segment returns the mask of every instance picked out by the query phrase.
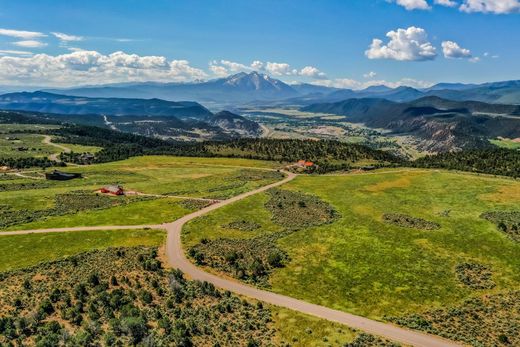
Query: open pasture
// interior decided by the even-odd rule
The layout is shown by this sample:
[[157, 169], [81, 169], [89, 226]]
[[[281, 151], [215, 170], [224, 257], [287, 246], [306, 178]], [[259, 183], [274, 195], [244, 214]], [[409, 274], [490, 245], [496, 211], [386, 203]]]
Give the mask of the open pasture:
[[108, 230], [104, 231], [89, 231], [83, 232], [79, 231], [60, 233], [34, 234], [1, 236], [0, 243], [0, 272], [23, 268], [35, 265], [41, 262], [47, 262], [56, 260], [87, 251], [98, 249], [104, 249], [110, 247], [129, 247], [142, 246], [157, 247], [163, 244], [166, 235], [163, 230]]
[[[302, 176], [280, 188], [313, 195], [330, 204], [341, 216], [331, 223], [303, 228], [289, 233], [277, 240], [277, 245], [289, 258], [283, 267], [270, 270], [269, 279], [270, 290], [318, 304], [377, 319], [456, 305], [471, 297], [511, 290], [520, 286], [520, 245], [498, 229], [496, 225], [480, 217], [486, 211], [520, 211], [520, 200], [516, 197], [520, 189], [520, 183], [514, 180], [467, 174], [421, 170], [396, 171], [354, 175]], [[187, 250], [205, 240], [254, 238], [269, 234], [282, 232], [288, 228], [277, 223], [267, 209], [269, 198], [267, 193], [251, 197], [220, 209], [187, 225], [183, 237]], [[483, 265], [494, 284], [480, 290], [466, 284], [457, 275], [457, 266], [466, 263]], [[439, 228], [417, 228], [384, 222], [383, 216], [390, 213], [402, 215], [438, 224]], [[227, 225], [238, 220], [262, 225], [254, 230], [228, 229]]]
[[[222, 199], [241, 193], [277, 180], [281, 177], [280, 173], [263, 169], [272, 167], [273, 163], [239, 159], [186, 158], [159, 156], [133, 158], [123, 161], [87, 166], [69, 167], [62, 170], [82, 173], [83, 178], [66, 181], [47, 181], [8, 175], [0, 181], [0, 195], [2, 208], [1, 212], [17, 210], [27, 214], [33, 211], [50, 210], [56, 207], [57, 197], [73, 192], [95, 196], [95, 191], [104, 185], [119, 184], [126, 190], [154, 196], [139, 199], [135, 196], [121, 197], [111, 197], [114, 206], [107, 208], [79, 208], [73, 213], [51, 213], [46, 216], [14, 225], [10, 225], [8, 229], [19, 229], [101, 225], [130, 225], [167, 222], [193, 211], [196, 206], [181, 204], [185, 198], [199, 198]], [[23, 174], [34, 176], [42, 175], [41, 171], [31, 171]]]
[[0, 136], [0, 157], [24, 158], [35, 157], [47, 157], [52, 154], [59, 152], [56, 148], [49, 144], [42, 143], [43, 135], [18, 133], [2, 133]]

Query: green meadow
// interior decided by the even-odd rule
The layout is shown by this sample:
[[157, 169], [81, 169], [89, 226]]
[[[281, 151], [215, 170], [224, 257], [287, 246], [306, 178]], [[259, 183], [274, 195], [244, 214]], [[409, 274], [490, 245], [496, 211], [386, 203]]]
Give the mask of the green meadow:
[[[331, 224], [301, 229], [279, 240], [277, 245], [288, 254], [289, 260], [284, 267], [273, 271], [270, 276], [270, 290], [318, 304], [380, 320], [386, 315], [400, 315], [456, 304], [469, 297], [520, 287], [520, 246], [498, 230], [497, 226], [479, 217], [483, 212], [497, 210], [520, 210], [520, 183], [514, 180], [458, 173], [420, 170], [398, 171], [351, 175], [301, 176], [281, 188], [314, 195], [332, 205], [342, 216]], [[272, 221], [270, 213], [264, 206], [270, 197], [266, 194], [260, 194], [222, 208], [189, 223], [185, 229], [183, 239], [187, 249], [199, 243], [202, 239], [235, 238], [250, 238], [269, 233], [279, 232], [284, 229]], [[492, 269], [492, 279], [496, 284], [495, 288], [475, 291], [459, 282], [455, 273], [456, 265], [465, 262], [473, 262], [485, 265]], [[402, 214], [438, 223], [441, 228], [434, 230], [422, 230], [385, 223], [381, 217], [388, 213]], [[251, 231], [231, 230], [223, 226], [237, 220], [245, 220], [260, 224], [261, 228]]]
[[490, 142], [497, 146], [509, 149], [520, 149], [520, 143], [519, 141], [515, 141], [511, 139], [499, 138], [500, 139], [491, 140]]
[[35, 234], [0, 236], [0, 272], [32, 266], [42, 262], [52, 261], [83, 252], [98, 249], [102, 249], [110, 247], [159, 246], [163, 244], [165, 239], [166, 233], [162, 230], [107, 230], [105, 231], [95, 231]]
[[0, 136], [0, 157], [24, 158], [35, 157], [47, 157], [52, 154], [60, 152], [55, 146], [42, 143], [43, 137], [42, 135], [34, 134], [12, 133], [2, 133]]
[[[197, 197], [216, 199], [224, 199], [272, 182], [279, 180], [282, 174], [264, 169], [274, 168], [275, 163], [251, 160], [216, 158], [193, 158], [157, 156], [131, 158], [123, 161], [86, 166], [67, 167], [62, 171], [79, 172], [84, 178], [67, 181], [48, 181], [41, 179], [20, 178], [11, 174], [0, 176], [0, 207], [27, 212], [55, 208], [56, 196], [79, 191], [93, 193], [104, 185], [121, 184], [125, 190], [148, 194], [161, 195], [150, 200], [130, 202], [128, 197], [112, 197], [115, 206], [110, 208], [85, 210], [72, 214], [53, 215], [24, 223], [18, 223], [5, 229], [12, 230], [75, 226], [155, 224], [174, 220], [194, 210], [193, 208], [182, 204], [182, 200], [174, 197], [179, 196], [184, 198]], [[43, 171], [38, 170], [22, 172], [26, 175], [43, 178]]]

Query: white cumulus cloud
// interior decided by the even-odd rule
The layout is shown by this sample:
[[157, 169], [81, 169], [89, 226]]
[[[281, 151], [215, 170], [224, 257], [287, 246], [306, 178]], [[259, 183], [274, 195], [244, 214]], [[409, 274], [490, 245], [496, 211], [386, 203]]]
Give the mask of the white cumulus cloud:
[[372, 71], [369, 72], [363, 75], [363, 77], [369, 79], [374, 78], [377, 74], [376, 72]]
[[471, 52], [469, 49], [463, 48], [457, 43], [453, 41], [443, 41], [441, 45], [443, 50], [444, 57], [449, 58], [453, 58], [457, 59], [464, 58], [471, 58], [472, 56]]
[[144, 81], [185, 81], [204, 78], [208, 75], [203, 71], [193, 67], [185, 60], [169, 60], [161, 56], [142, 56], [120, 52], [105, 55], [95, 51], [78, 51], [61, 55], [37, 54], [29, 57], [13, 56], [0, 56], [0, 84], [13, 84], [13, 80], [20, 85], [32, 85], [69, 86], [81, 84], [88, 84], [111, 83], [133, 81], [137, 82]]
[[259, 71], [263, 70], [264, 64], [263, 62], [256, 60], [257, 61], [253, 61], [253, 64], [252, 62], [251, 67], [255, 70]]
[[407, 10], [414, 10], [418, 9], [423, 10], [427, 10], [431, 8], [426, 0], [395, 0], [395, 2], [399, 5], [403, 7]]
[[311, 66], [306, 66], [300, 70], [298, 74], [301, 76], [319, 79], [324, 78], [326, 77], [325, 73], [321, 72], [318, 68]]
[[460, 7], [461, 11], [470, 13], [475, 12], [501, 14], [516, 13], [520, 12], [520, 0], [464, 0]]
[[297, 71], [291, 68], [290, 64], [285, 63], [267, 62], [265, 66], [265, 71], [270, 74], [274, 76], [293, 75], [297, 74]]
[[4, 56], [7, 55], [20, 55], [25, 56], [32, 55], [33, 53], [29, 51], [11, 50], [0, 50], [0, 55]]
[[412, 26], [406, 29], [399, 28], [395, 31], [391, 31], [386, 34], [390, 41], [386, 44], [380, 39], [374, 39], [365, 54], [370, 59], [389, 59], [401, 61], [420, 61], [433, 60], [437, 56], [436, 49], [428, 40], [428, 35], [424, 29]]
[[377, 86], [384, 85], [391, 88], [396, 88], [402, 86], [407, 86], [415, 88], [425, 88], [430, 87], [433, 83], [425, 81], [408, 78], [404, 78], [398, 81], [375, 80], [363, 81], [359, 81], [354, 79], [344, 78], [337, 78], [339, 79], [327, 80], [323, 80], [314, 82], [314, 84], [326, 86], [330, 87], [351, 89], [356, 90], [361, 90], [373, 86]]

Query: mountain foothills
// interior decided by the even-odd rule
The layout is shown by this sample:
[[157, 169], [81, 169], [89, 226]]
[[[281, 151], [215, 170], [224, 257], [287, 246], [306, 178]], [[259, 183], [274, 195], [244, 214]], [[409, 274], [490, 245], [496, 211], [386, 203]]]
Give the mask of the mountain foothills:
[[51, 118], [57, 121], [108, 127], [122, 131], [150, 136], [158, 136], [185, 139], [224, 139], [238, 137], [258, 136], [261, 132], [260, 125], [230, 112], [226, 112], [214, 114], [197, 102], [176, 102], [154, 99], [104, 98], [92, 98], [61, 95], [38, 91], [31, 93], [25, 92], [5, 94], [0, 96], [0, 108], [7, 110], [20, 110], [37, 112], [43, 114], [52, 114]]
[[395, 102], [379, 98], [350, 99], [334, 103], [321, 103], [303, 107], [303, 111], [344, 115], [348, 121], [365, 124], [370, 127], [389, 129], [396, 133], [412, 134], [421, 140], [419, 145], [420, 149], [431, 152], [441, 152], [459, 149], [482, 147], [489, 146], [489, 139], [498, 137], [511, 138], [520, 138], [520, 106], [514, 105], [491, 104], [473, 101], [452, 101], [433, 96], [421, 98], [410, 102]]

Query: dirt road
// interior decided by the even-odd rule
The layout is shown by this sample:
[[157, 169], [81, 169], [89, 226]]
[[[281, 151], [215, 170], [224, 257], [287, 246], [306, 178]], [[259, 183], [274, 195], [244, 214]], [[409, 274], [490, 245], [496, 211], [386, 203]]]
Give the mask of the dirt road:
[[[43, 144], [46, 144], [57, 148], [66, 153], [70, 153], [71, 151], [71, 149], [66, 147], [52, 142], [51, 140], [52, 140], [51, 136], [47, 135], [44, 135], [44, 139], [42, 141]], [[49, 157], [50, 160], [59, 161], [58, 156], [60, 154], [54, 153], [56, 154], [51, 154]]]

